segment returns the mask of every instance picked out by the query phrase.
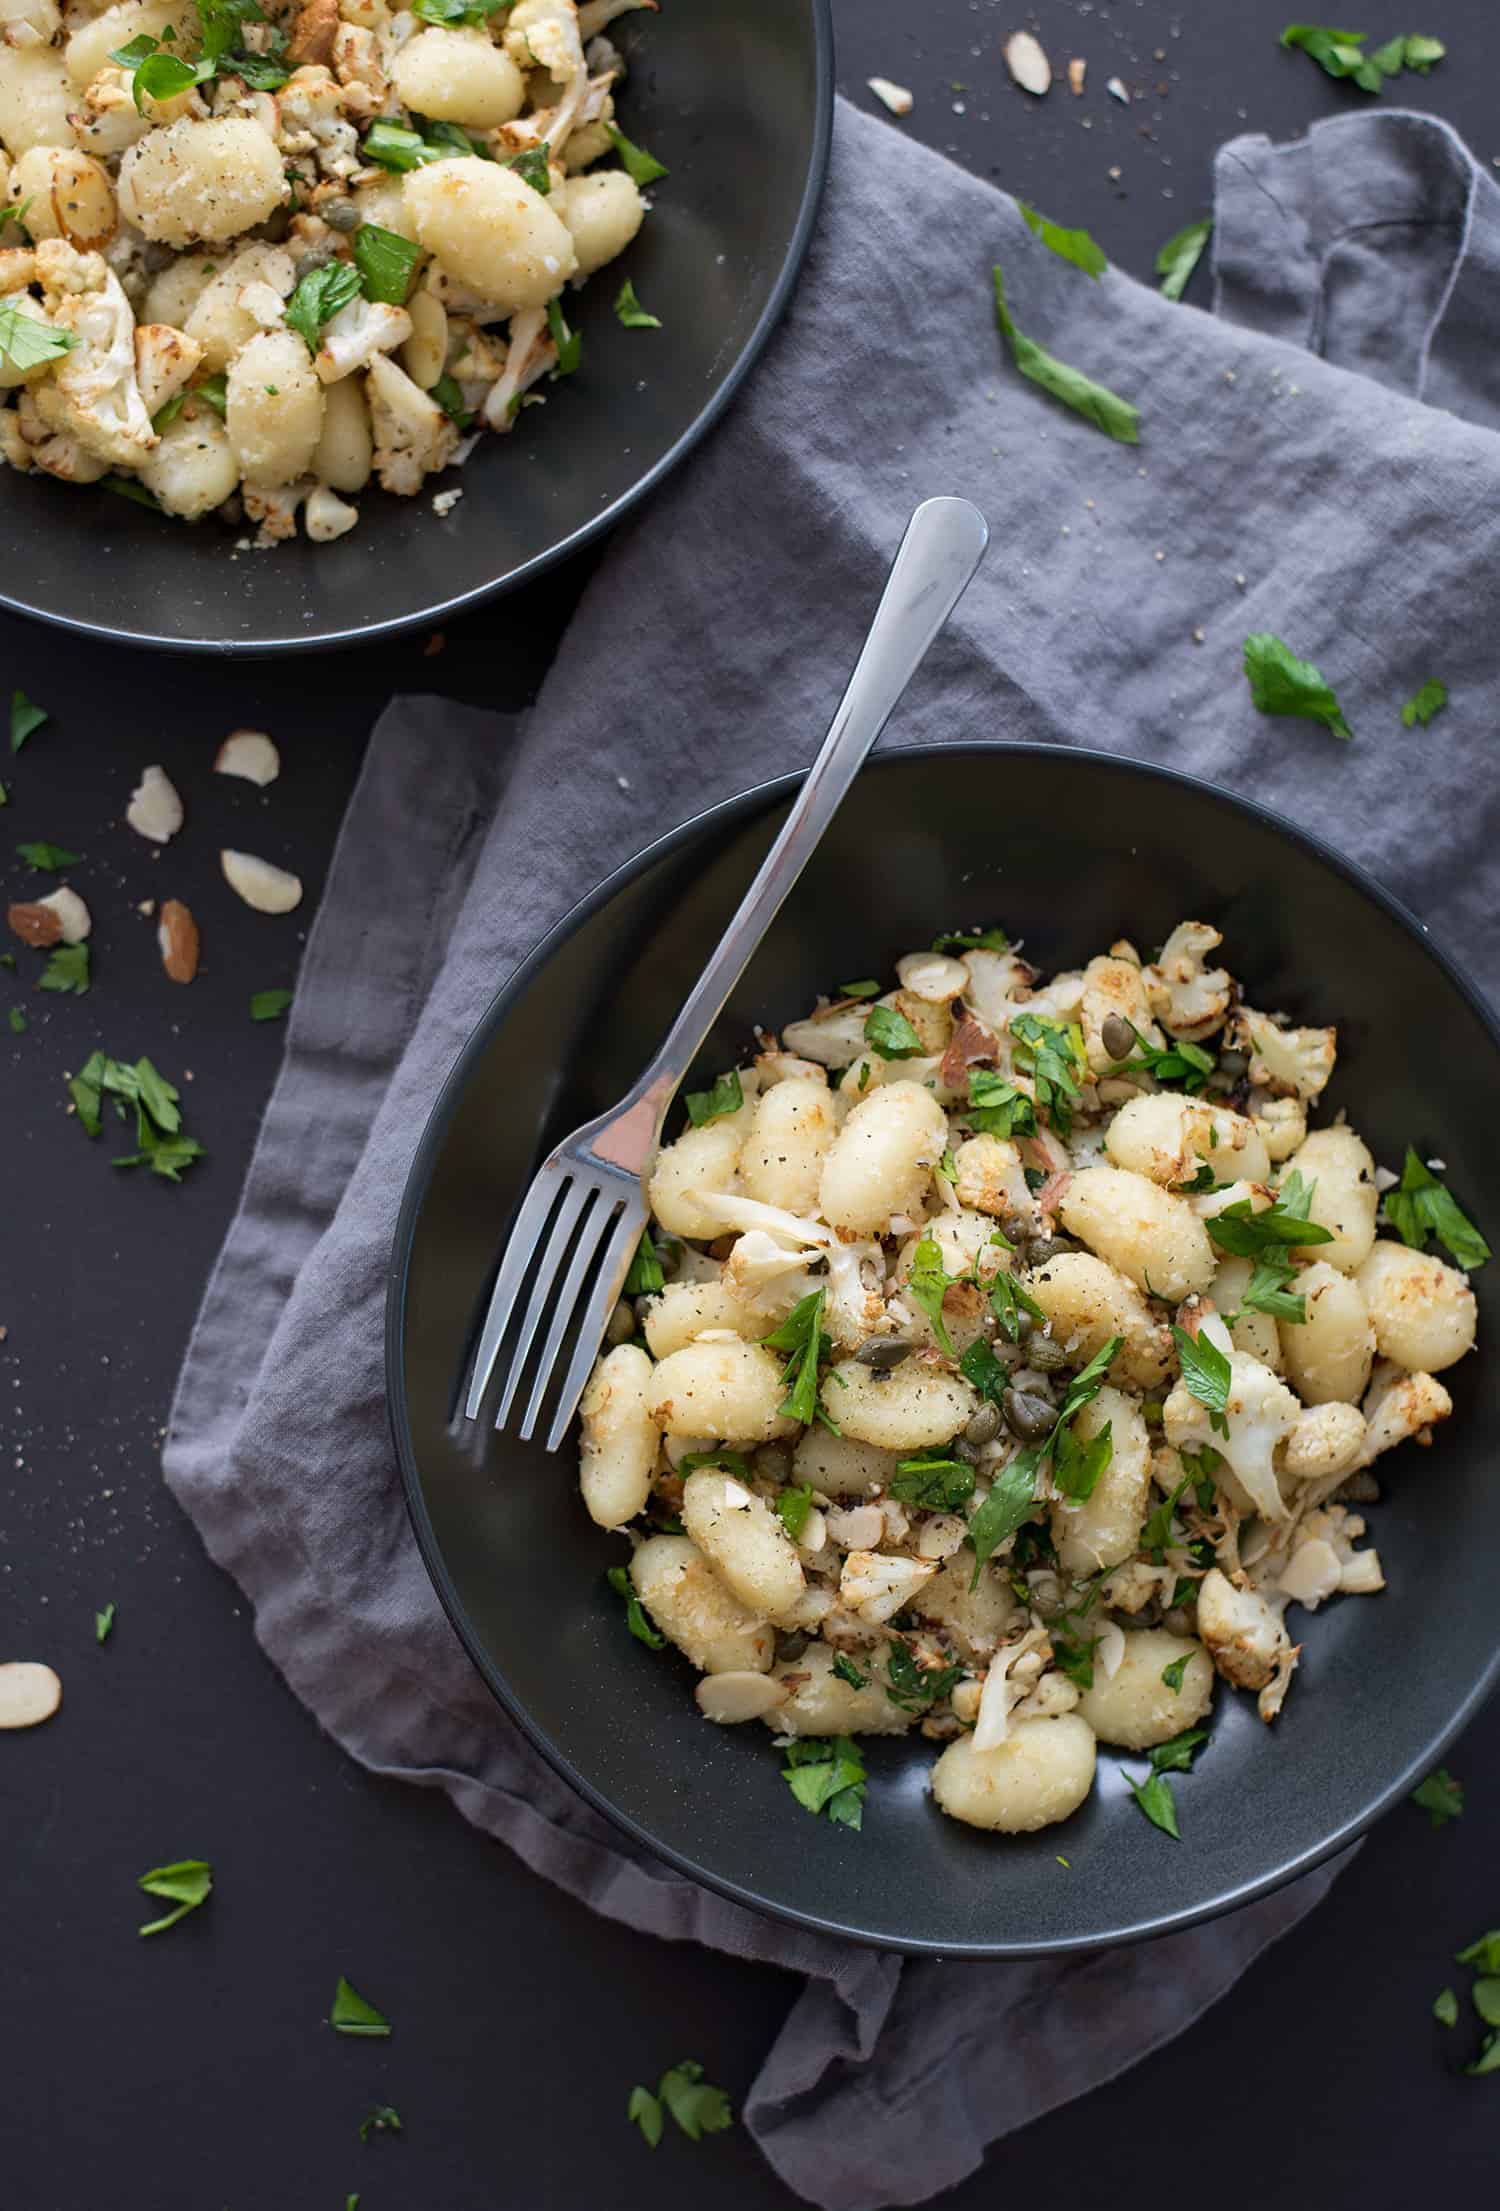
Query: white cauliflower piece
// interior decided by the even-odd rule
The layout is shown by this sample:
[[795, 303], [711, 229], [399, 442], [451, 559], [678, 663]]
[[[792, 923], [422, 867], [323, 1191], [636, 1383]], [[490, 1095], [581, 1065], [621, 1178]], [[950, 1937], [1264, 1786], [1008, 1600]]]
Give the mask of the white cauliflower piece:
[[305, 532], [309, 540], [320, 543], [331, 542], [353, 530], [358, 520], [358, 509], [340, 498], [329, 486], [318, 484], [307, 496], [304, 519]]
[[1250, 1054], [1249, 1076], [1251, 1083], [1277, 1095], [1312, 1100], [1319, 1096], [1330, 1078], [1336, 1061], [1337, 1028], [1285, 1027], [1273, 1016], [1242, 1005], [1236, 1012], [1226, 1032], [1226, 1043]]
[[869, 1008], [864, 1005], [837, 1002], [820, 1009], [805, 1019], [788, 1023], [782, 1031], [781, 1041], [788, 1051], [828, 1068], [841, 1069], [853, 1063], [865, 1049], [864, 1030]]
[[519, 415], [519, 399], [557, 359], [557, 347], [549, 332], [545, 308], [521, 309], [510, 318], [507, 345], [501, 368], [484, 401], [483, 416], [488, 427], [503, 434], [510, 431]]
[[356, 296], [324, 325], [314, 367], [322, 383], [329, 384], [370, 365], [376, 355], [389, 353], [412, 336], [412, 317], [401, 307]]
[[845, 1558], [840, 1577], [839, 1593], [841, 1604], [867, 1622], [882, 1624], [902, 1609], [937, 1573], [939, 1562], [900, 1555], [885, 1555], [872, 1550], [851, 1550]]
[[503, 40], [504, 48], [522, 71], [540, 66], [559, 84], [587, 74], [575, 0], [520, 0], [508, 18]]
[[1037, 974], [1013, 949], [1000, 952], [978, 946], [963, 953], [962, 963], [969, 978], [962, 997], [971, 1011], [1002, 1037], [1012, 1017], [1029, 999]]
[[1282, 1463], [1287, 1474], [1299, 1480], [1327, 1478], [1350, 1471], [1360, 1463], [1366, 1436], [1366, 1420], [1357, 1406], [1337, 1401], [1330, 1401], [1302, 1409], [1282, 1445]]
[[1238, 1687], [1259, 1690], [1271, 1683], [1280, 1657], [1291, 1647], [1278, 1607], [1273, 1602], [1249, 1588], [1238, 1588], [1215, 1566], [1199, 1585], [1197, 1615], [1199, 1634], [1222, 1677]]
[[[23, 472], [34, 467], [65, 482], [84, 484], [95, 482], [109, 472], [109, 462], [83, 445], [75, 435], [54, 429], [39, 413], [34, 392], [23, 388], [15, 412], [17, 443], [14, 456], [9, 449], [6, 457]], [[17, 457], [24, 449], [25, 459]]]
[[345, 93], [328, 69], [321, 65], [308, 65], [296, 70], [274, 97], [279, 124], [276, 141], [283, 153], [295, 156], [311, 154], [325, 177], [348, 177], [361, 168], [357, 130], [344, 116]]
[[37, 247], [36, 267], [51, 322], [73, 333], [78, 343], [58, 360], [50, 381], [36, 390], [39, 413], [54, 430], [76, 439], [85, 450], [115, 466], [134, 467], [158, 442], [137, 381], [134, 313], [119, 281], [98, 253], [81, 254], [62, 240], [47, 240]]
[[374, 439], [374, 465], [382, 488], [402, 496], [416, 495], [424, 477], [450, 464], [458, 441], [457, 429], [441, 408], [383, 353], [375, 354], [365, 375]]
[[1227, 1439], [1211, 1427], [1209, 1409], [1190, 1393], [1185, 1382], [1178, 1382], [1167, 1399], [1162, 1413], [1167, 1440], [1176, 1448], [1212, 1446], [1221, 1453], [1257, 1511], [1265, 1519], [1275, 1521], [1288, 1517], [1274, 1468], [1276, 1450], [1296, 1425], [1303, 1409], [1293, 1393], [1268, 1366], [1235, 1350], [1223, 1321], [1216, 1314], [1201, 1322], [1199, 1332], [1229, 1357], [1230, 1373], [1225, 1414], [1229, 1432]]
[[1262, 1137], [1269, 1159], [1273, 1165], [1285, 1161], [1300, 1147], [1307, 1134], [1307, 1114], [1305, 1102], [1298, 1097], [1274, 1098], [1263, 1095], [1250, 1099], [1247, 1110], [1254, 1126]]
[[195, 340], [168, 324], [137, 324], [134, 333], [136, 380], [144, 408], [151, 418], [188, 382], [201, 361], [202, 349]]
[[271, 486], [255, 485], [247, 481], [241, 487], [246, 519], [258, 525], [257, 545], [261, 550], [295, 537], [298, 510], [316, 487], [314, 478], [306, 478], [290, 484]]
[[98, 71], [88, 84], [78, 108], [68, 114], [69, 125], [80, 148], [100, 159], [122, 154], [152, 127], [151, 119], [137, 109], [133, 95], [133, 74], [113, 62]]
[[1177, 925], [1162, 948], [1158, 960], [1143, 969], [1150, 1010], [1173, 1037], [1188, 1041], [1200, 1040], [1222, 1025], [1229, 1011], [1233, 990], [1232, 978], [1224, 968], [1205, 968], [1204, 957], [1223, 942], [1221, 933], [1206, 923], [1185, 920]]
[[1431, 1427], [1452, 1414], [1452, 1400], [1446, 1388], [1429, 1373], [1406, 1373], [1389, 1361], [1378, 1360], [1361, 1408], [1367, 1424], [1363, 1446], [1354, 1464], [1358, 1468], [1368, 1467], [1381, 1453], [1410, 1438], [1429, 1444]]
[[1321, 1536], [1306, 1536], [1297, 1543], [1279, 1576], [1279, 1590], [1282, 1595], [1309, 1610], [1316, 1610], [1324, 1600], [1338, 1591], [1341, 1583], [1341, 1563], [1333, 1545]]

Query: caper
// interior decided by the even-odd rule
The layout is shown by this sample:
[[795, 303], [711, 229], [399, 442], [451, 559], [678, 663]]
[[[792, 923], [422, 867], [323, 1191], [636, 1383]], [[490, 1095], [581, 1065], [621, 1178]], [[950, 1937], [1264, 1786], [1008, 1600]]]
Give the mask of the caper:
[[798, 1660], [808, 1648], [809, 1638], [805, 1631], [778, 1631], [775, 1638], [775, 1656], [778, 1662], [788, 1662]]
[[753, 1462], [756, 1473], [767, 1480], [783, 1485], [790, 1481], [792, 1473], [792, 1454], [785, 1444], [769, 1443], [759, 1447], [754, 1453]]
[[991, 1442], [1001, 1425], [1000, 1409], [992, 1402], [986, 1402], [980, 1406], [968, 1422], [963, 1432], [964, 1438], [968, 1443], [978, 1446]]
[[917, 1348], [912, 1341], [898, 1337], [881, 1336], [867, 1338], [859, 1347], [855, 1355], [857, 1362], [879, 1373], [890, 1372]]
[[607, 1341], [613, 1345], [619, 1345], [629, 1340], [636, 1333], [636, 1319], [631, 1305], [621, 1298], [616, 1304], [611, 1314], [606, 1331]]
[[1003, 1410], [1006, 1422], [1014, 1435], [1024, 1443], [1040, 1442], [1053, 1433], [1057, 1419], [1056, 1409], [1037, 1393], [1008, 1388], [1004, 1393]]
[[981, 1447], [977, 1444], [969, 1442], [965, 1436], [959, 1436], [950, 1447], [955, 1458], [971, 1465], [977, 1465], [981, 1455]]
[[1002, 1216], [999, 1224], [1002, 1232], [1011, 1246], [1018, 1246], [1024, 1243], [1030, 1231], [1031, 1223], [1027, 1216], [1011, 1210]]
[[1044, 1373], [1060, 1371], [1069, 1364], [1068, 1355], [1058, 1343], [1049, 1337], [1037, 1334], [1030, 1339], [1027, 1349], [1027, 1361], [1032, 1368]]
[[1036, 1324], [1032, 1316], [1022, 1310], [1015, 1315], [1018, 1343], [1026, 1343], [1034, 1332]]
[[1247, 1073], [1249, 1066], [1249, 1055], [1245, 1051], [1231, 1048], [1220, 1053], [1218, 1059], [1218, 1072], [1236, 1079]]
[[353, 201], [346, 199], [335, 199], [324, 204], [317, 210], [321, 217], [328, 225], [339, 232], [348, 233], [359, 227], [360, 219], [359, 212]]
[[634, 1312], [636, 1321], [642, 1331], [656, 1301], [656, 1293], [637, 1297], [634, 1301]]
[[1043, 1266], [1050, 1260], [1079, 1249], [1072, 1239], [1054, 1236], [1039, 1236], [1031, 1238], [1025, 1248], [1025, 1259], [1032, 1268]]
[[310, 250], [297, 257], [294, 263], [294, 273], [299, 282], [324, 267], [333, 257], [332, 249], [324, 247]]
[[1130, 1058], [1136, 1043], [1135, 1033], [1130, 1023], [1119, 1014], [1111, 1013], [1105, 1019], [1101, 1028], [1101, 1039], [1103, 1047], [1113, 1062], [1120, 1062]]

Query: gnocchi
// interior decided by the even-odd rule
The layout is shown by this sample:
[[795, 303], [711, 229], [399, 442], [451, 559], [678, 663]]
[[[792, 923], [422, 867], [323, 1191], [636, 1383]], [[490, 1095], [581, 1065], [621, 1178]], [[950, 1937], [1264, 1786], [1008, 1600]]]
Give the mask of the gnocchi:
[[[1160, 1754], [1159, 1778], [1187, 1770], [1210, 1725], [1217, 1682], [1254, 1694], [1266, 1722], [1279, 1714], [1299, 1656], [1287, 1612], [1386, 1589], [1386, 1571], [1340, 1491], [1386, 1452], [1450, 1416], [1453, 1399], [1436, 1377], [1474, 1346], [1478, 1311], [1465, 1273], [1434, 1253], [1377, 1233], [1380, 1184], [1369, 1148], [1342, 1119], [1308, 1131], [1308, 1115], [1333, 1070], [1336, 1033], [1246, 1011], [1209, 924], [1185, 921], [1148, 966], [1125, 941], [1048, 984], [1013, 953], [912, 953], [885, 996], [831, 1000], [757, 1044], [754, 1061], [693, 1103], [697, 1121], [660, 1150], [647, 1186], [664, 1281], [621, 1312], [582, 1403], [580, 1484], [590, 1516], [632, 1543], [630, 1586], [645, 1613], [699, 1672], [698, 1709], [717, 1726], [761, 1720], [780, 1740], [916, 1734], [939, 1749], [929, 1780], [936, 1812], [993, 1834], [1026, 1834], [1071, 1816], [1090, 1794], [1099, 1750]], [[1164, 1081], [1162, 1035], [1192, 1044]], [[418, 208], [441, 201], [427, 174], [407, 191]]]
[[[327, 544], [358, 526], [356, 498], [371, 483], [408, 498], [471, 451], [460, 431], [510, 432], [541, 381], [573, 373], [581, 354], [565, 297], [627, 251], [651, 210], [638, 179], [668, 173], [615, 127], [624, 58], [602, 28], [614, 13], [656, 0], [622, 0], [602, 16], [572, 0], [525, 0], [494, 10], [400, 12], [370, 0], [297, 0], [250, 18], [196, 0], [14, 0], [0, 55], [0, 177], [15, 247], [67, 246], [74, 259], [8, 282], [14, 310], [0, 349], [0, 459], [80, 484], [123, 475], [139, 501], [183, 522], [214, 514], [261, 549], [296, 535]], [[170, 390], [150, 370], [154, 354], [190, 338], [199, 353]], [[628, 330], [657, 325], [623, 287], [615, 311]], [[53, 310], [59, 290], [95, 309], [63, 319]], [[75, 406], [66, 384], [81, 375], [98, 396]], [[320, 403], [303, 373], [314, 359], [327, 396]], [[459, 492], [438, 491], [433, 510], [449, 514]]]

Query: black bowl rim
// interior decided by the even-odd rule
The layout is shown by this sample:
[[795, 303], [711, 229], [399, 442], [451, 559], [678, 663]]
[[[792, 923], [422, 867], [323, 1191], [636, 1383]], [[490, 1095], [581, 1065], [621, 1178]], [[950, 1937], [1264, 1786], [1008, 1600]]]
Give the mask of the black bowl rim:
[[663, 482], [722, 416], [760, 356], [786, 309], [808, 251], [826, 181], [831, 149], [835, 87], [834, 38], [830, 0], [809, 0], [813, 17], [816, 114], [806, 182], [787, 254], [767, 302], [724, 380], [672, 446], [627, 491], [556, 544], [503, 575], [446, 599], [366, 625], [312, 634], [297, 632], [273, 639], [186, 638], [133, 629], [59, 613], [18, 598], [0, 584], [0, 607], [51, 628], [108, 642], [176, 655], [247, 659], [301, 655], [388, 640], [419, 626], [455, 617], [539, 577], [610, 530]]
[[[416, 1226], [436, 1163], [472, 1071], [511, 1006], [571, 934], [654, 864], [709, 835], [730, 831], [795, 791], [805, 778], [801, 771], [773, 778], [716, 803], [654, 840], [573, 905], [524, 959], [481, 1015], [439, 1093], [415, 1153], [397, 1219], [387, 1290], [386, 1347], [388, 1414], [411, 1522], [425, 1565], [449, 1619], [486, 1686], [563, 1779], [611, 1824], [683, 1874], [751, 1911], [830, 1937], [901, 1954], [982, 1960], [1034, 1958], [1095, 1950], [1185, 1930], [1266, 1896], [1348, 1848], [1427, 1775], [1500, 1682], [1500, 1648], [1417, 1757], [1390, 1780], [1363, 1812], [1311, 1847], [1210, 1900], [1127, 1926], [1053, 1941], [938, 1942], [920, 1938], [902, 1941], [765, 1898], [660, 1841], [591, 1785], [528, 1713], [473, 1631], [446, 1568], [427, 1510], [410, 1425], [403, 1361], [406, 1296]], [[870, 758], [861, 774], [911, 760], [1016, 756], [1065, 761], [1190, 789], [1274, 832], [1370, 900], [1412, 936], [1473, 1011], [1500, 1053], [1500, 1018], [1476, 985], [1403, 902], [1336, 848], [1266, 806], [1208, 780], [1166, 766], [1089, 748], [1036, 743], [959, 741], [885, 748]]]

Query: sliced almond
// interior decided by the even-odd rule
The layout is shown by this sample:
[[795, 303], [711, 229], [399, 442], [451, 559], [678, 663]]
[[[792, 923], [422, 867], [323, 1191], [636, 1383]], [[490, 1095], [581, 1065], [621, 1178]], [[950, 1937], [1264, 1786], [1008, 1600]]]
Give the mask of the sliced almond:
[[165, 974], [174, 982], [184, 984], [192, 982], [198, 969], [200, 939], [198, 927], [189, 909], [178, 900], [168, 900], [162, 905], [157, 934]]
[[0, 1729], [19, 1729], [38, 1725], [52, 1716], [59, 1708], [62, 1693], [60, 1679], [52, 1667], [36, 1662], [11, 1662], [0, 1664]]
[[736, 1724], [761, 1717], [789, 1699], [791, 1691], [788, 1683], [757, 1672], [739, 1670], [704, 1676], [696, 1686], [695, 1697], [701, 1712], [709, 1719], [723, 1725]]
[[1043, 97], [1050, 88], [1052, 77], [1050, 62], [1040, 43], [1030, 32], [1014, 33], [1005, 44], [1003, 54], [1008, 69], [1014, 81], [1023, 89], [1037, 97]]
[[252, 908], [262, 913], [279, 914], [291, 911], [300, 903], [303, 893], [302, 885], [298, 877], [256, 856], [224, 848], [220, 854], [222, 871], [231, 888]]
[[69, 887], [63, 886], [36, 903], [57, 914], [60, 923], [62, 943], [73, 944], [80, 942], [89, 936], [91, 929], [91, 917], [89, 909], [81, 896]]
[[1109, 94], [1114, 98], [1124, 104], [1129, 104], [1130, 94], [1125, 85], [1119, 77], [1115, 76], [1108, 80], [1106, 88]]
[[1087, 64], [1084, 58], [1074, 58], [1069, 61], [1067, 73], [1070, 90], [1074, 96], [1081, 96], [1084, 90]]
[[173, 784], [158, 764], [146, 767], [126, 810], [126, 822], [140, 835], [158, 844], [166, 844], [182, 826], [184, 815], [182, 802]]
[[914, 104], [914, 96], [910, 90], [886, 78], [873, 77], [866, 81], [869, 89], [894, 116], [903, 117], [911, 112]]
[[7, 910], [7, 923], [11, 931], [27, 945], [38, 948], [48, 948], [62, 941], [62, 921], [54, 907], [47, 900], [12, 904]]
[[247, 780], [262, 788], [277, 779], [280, 769], [279, 751], [268, 733], [251, 730], [237, 730], [229, 735], [220, 746], [214, 764], [216, 772]]

